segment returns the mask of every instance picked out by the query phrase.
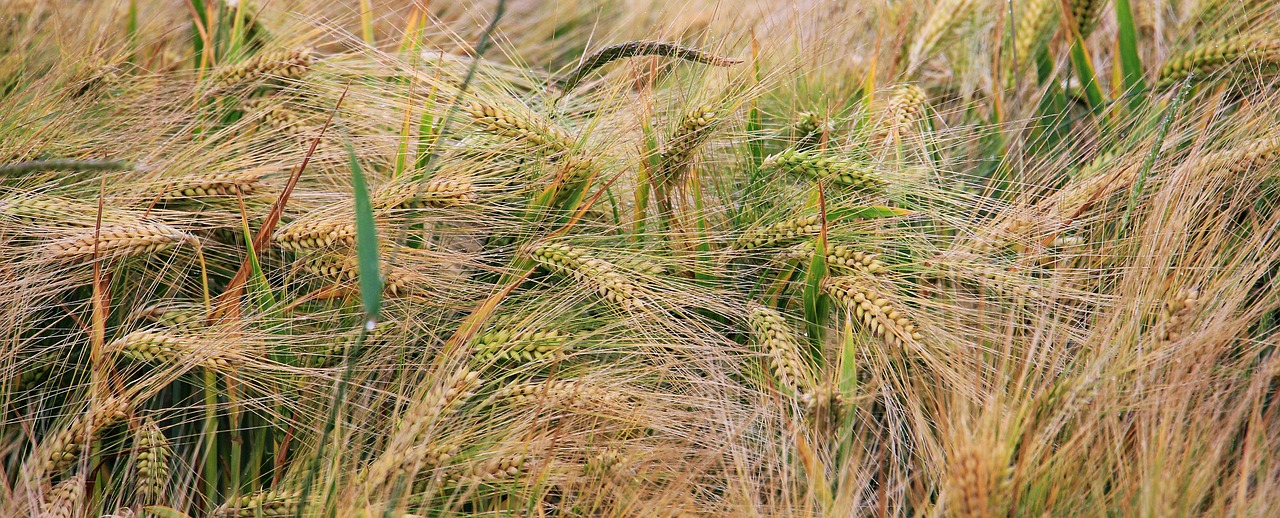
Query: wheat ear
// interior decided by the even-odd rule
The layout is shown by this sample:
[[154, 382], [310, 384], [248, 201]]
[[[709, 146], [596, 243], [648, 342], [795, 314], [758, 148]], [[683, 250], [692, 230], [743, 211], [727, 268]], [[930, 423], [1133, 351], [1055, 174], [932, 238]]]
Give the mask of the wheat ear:
[[55, 476], [62, 473], [79, 459], [82, 452], [89, 444], [96, 440], [104, 430], [124, 421], [131, 407], [130, 402], [124, 398], [115, 396], [104, 399], [101, 403], [84, 414], [76, 417], [55, 435], [42, 442], [33, 453], [33, 469], [37, 479]]
[[283, 249], [296, 251], [329, 247], [333, 246], [348, 247], [354, 247], [355, 241], [355, 225], [353, 221], [344, 221], [331, 218], [327, 219], [306, 219], [296, 221], [277, 231], [272, 239]]
[[567, 351], [565, 344], [568, 335], [555, 329], [541, 330], [521, 330], [501, 329], [480, 336], [474, 340], [475, 363], [486, 364], [498, 360], [514, 362], [531, 362], [562, 357]]
[[270, 517], [289, 517], [296, 516], [299, 509], [300, 499], [298, 492], [285, 490], [270, 490], [257, 492], [235, 498], [214, 509], [210, 516], [214, 518], [245, 518]]
[[233, 369], [240, 362], [235, 356], [219, 348], [210, 348], [213, 354], [205, 354], [204, 350], [192, 345], [186, 337], [157, 330], [145, 329], [130, 333], [108, 344], [107, 350], [116, 352], [131, 360], [148, 363], [175, 364], [185, 364], [191, 359], [198, 359], [199, 366], [209, 369], [224, 371]]
[[373, 196], [375, 207], [381, 210], [392, 209], [413, 209], [425, 207], [449, 207], [464, 204], [474, 200], [474, 188], [470, 181], [459, 179], [437, 179], [421, 184], [414, 182], [402, 182], [389, 185], [381, 189]]
[[[826, 260], [827, 264], [834, 267], [860, 271], [873, 274], [884, 271], [886, 267], [884, 263], [878, 260], [878, 255], [857, 250], [847, 245], [840, 245], [829, 242], [826, 247]], [[781, 252], [781, 257], [785, 259], [807, 261], [812, 260], [816, 246], [813, 241], [806, 241], [790, 247]]]
[[209, 174], [191, 177], [168, 185], [164, 188], [161, 194], [161, 199], [165, 201], [174, 201], [186, 198], [201, 198], [206, 197], [248, 195], [262, 187], [260, 182], [267, 169], [254, 169], [252, 170]]
[[83, 506], [84, 502], [86, 480], [83, 473], [53, 486], [47, 491], [41, 504], [41, 518], [72, 518], [79, 515], [78, 510]]
[[669, 42], [653, 41], [632, 41], [604, 48], [585, 58], [578, 67], [563, 76], [552, 80], [552, 84], [565, 93], [572, 91], [589, 73], [614, 61], [633, 57], [654, 55], [691, 61], [714, 66], [728, 66], [741, 63], [741, 60], [717, 56], [706, 52]]

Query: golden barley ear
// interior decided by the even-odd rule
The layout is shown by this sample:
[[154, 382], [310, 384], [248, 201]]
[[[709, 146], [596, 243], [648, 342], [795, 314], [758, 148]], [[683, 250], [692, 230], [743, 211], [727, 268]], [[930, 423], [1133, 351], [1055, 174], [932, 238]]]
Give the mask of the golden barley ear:
[[87, 229], [71, 236], [54, 241], [45, 247], [46, 255], [54, 261], [64, 263], [83, 263], [93, 260], [96, 252], [97, 257], [115, 259], [131, 257], [167, 249], [182, 243], [195, 241], [195, 236], [161, 223], [131, 223], [127, 224], [104, 225], [101, 229]]
[[[851, 246], [828, 242], [826, 246], [826, 261], [829, 266], [845, 270], [854, 270], [872, 274], [879, 273], [886, 269], [886, 265], [878, 259], [879, 255], [858, 250]], [[813, 259], [816, 244], [812, 241], [806, 241], [785, 249], [779, 254], [782, 259], [789, 260], [798, 260], [806, 263]]]
[[84, 506], [84, 501], [86, 480], [84, 475], [80, 474], [55, 485], [46, 492], [40, 507], [42, 518], [72, 518], [79, 515], [79, 510]]
[[122, 397], [112, 396], [103, 400], [72, 420], [54, 434], [41, 442], [32, 453], [26, 468], [32, 480], [43, 480], [58, 477], [78, 461], [82, 452], [106, 430], [125, 421], [132, 408], [130, 401]]
[[179, 201], [185, 199], [196, 199], [216, 197], [229, 197], [233, 198], [239, 195], [250, 195], [262, 187], [261, 181], [264, 175], [268, 173], [269, 169], [262, 168], [243, 171], [207, 174], [191, 177], [168, 184], [161, 192], [160, 200], [170, 202]]
[[951, 516], [962, 518], [979, 518], [999, 515], [1000, 499], [998, 495], [1003, 486], [1002, 479], [1006, 472], [997, 460], [996, 455], [991, 451], [972, 445], [951, 456], [948, 463], [946, 487], [947, 491], [947, 506]]
[[314, 51], [309, 48], [300, 48], [261, 53], [246, 61], [217, 69], [211, 76], [211, 84], [218, 90], [249, 84], [255, 84], [264, 80], [277, 78], [288, 79], [299, 79], [309, 71], [314, 62]]
[[348, 221], [335, 218], [309, 218], [297, 220], [276, 231], [272, 239], [284, 250], [299, 251], [332, 247], [341, 247], [350, 248], [355, 246], [355, 221]]

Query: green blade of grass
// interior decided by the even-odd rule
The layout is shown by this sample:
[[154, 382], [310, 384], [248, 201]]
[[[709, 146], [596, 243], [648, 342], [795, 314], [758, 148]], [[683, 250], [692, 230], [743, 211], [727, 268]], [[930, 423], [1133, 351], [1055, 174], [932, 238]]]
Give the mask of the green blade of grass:
[[1118, 27], [1118, 42], [1124, 94], [1130, 96], [1130, 109], [1135, 112], [1141, 110], [1146, 98], [1134, 94], [1146, 88], [1143, 68], [1137, 46], [1137, 32], [1129, 0], [1116, 0], [1116, 15]]
[[355, 206], [356, 232], [356, 246], [361, 302], [367, 318], [371, 325], [376, 322], [381, 308], [382, 282], [379, 271], [379, 258], [377, 238], [372, 206], [369, 197], [366, 180], [351, 142], [347, 140], [345, 144], [352, 176]]
[[822, 366], [821, 346], [823, 331], [825, 330], [829, 313], [829, 302], [821, 291], [821, 286], [828, 273], [826, 261], [827, 233], [827, 217], [825, 205], [825, 197], [821, 184], [818, 184], [819, 209], [822, 216], [822, 227], [816, 240], [813, 257], [808, 266], [803, 294], [803, 301], [805, 318], [811, 345], [811, 352], [817, 365]]

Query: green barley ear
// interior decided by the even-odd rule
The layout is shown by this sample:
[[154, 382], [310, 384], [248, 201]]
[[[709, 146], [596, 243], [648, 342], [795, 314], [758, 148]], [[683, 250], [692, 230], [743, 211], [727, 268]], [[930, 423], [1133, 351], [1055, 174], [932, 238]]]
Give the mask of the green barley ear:
[[[885, 264], [878, 260], [878, 255], [861, 251], [847, 245], [840, 245], [828, 243], [826, 249], [826, 263], [830, 266], [874, 274], [882, 271], [886, 268]], [[816, 244], [812, 241], [806, 241], [796, 245], [792, 246], [782, 251], [780, 255], [783, 259], [807, 262], [812, 260]]]
[[134, 438], [136, 482], [138, 501], [144, 504], [156, 504], [161, 502], [170, 477], [173, 454], [172, 448], [157, 423], [149, 417], [143, 417]]
[[915, 126], [925, 118], [927, 107], [927, 94], [923, 89], [914, 84], [906, 84], [898, 87], [888, 101], [885, 110], [884, 124], [888, 134], [892, 137], [897, 137]]
[[803, 239], [817, 235], [821, 228], [821, 223], [818, 215], [801, 217], [787, 220], [760, 228], [747, 231], [731, 245], [735, 249], [744, 250], [787, 245]]
[[853, 312], [856, 318], [870, 334], [879, 338], [886, 344], [893, 347], [900, 347], [921, 340], [922, 336], [913, 320], [888, 295], [873, 287], [865, 280], [855, 276], [828, 277], [823, 286], [826, 292]]
[[207, 352], [193, 344], [188, 337], [159, 330], [144, 329], [130, 333], [108, 344], [106, 349], [133, 361], [156, 364], [186, 364], [194, 360], [203, 368], [220, 371], [232, 370], [241, 363], [238, 356], [220, 347], [216, 348], [210, 347]]
[[720, 120], [713, 106], [699, 106], [687, 113], [682, 119], [678, 128], [664, 146], [660, 156], [657, 179], [664, 184], [671, 185], [679, 177], [683, 170], [689, 166], [695, 153], [707, 140]]
[[273, 238], [277, 245], [286, 250], [298, 251], [330, 247], [351, 248], [355, 246], [355, 237], [356, 231], [354, 222], [342, 220], [335, 218], [310, 218], [297, 220], [277, 231]]
[[574, 148], [574, 143], [570, 135], [552, 122], [533, 117], [522, 117], [498, 107], [477, 101], [472, 101], [465, 106], [466, 111], [471, 117], [473, 122], [487, 132], [493, 135], [510, 139], [528, 151], [557, 154], [566, 152]]
[[810, 151], [819, 145], [824, 137], [834, 131], [834, 126], [830, 121], [814, 112], [810, 111], [799, 112], [793, 126], [795, 138], [793, 148], [799, 151]]
[[626, 308], [638, 307], [643, 305], [639, 287], [613, 264], [593, 256], [587, 250], [567, 245], [552, 243], [535, 247], [529, 252], [533, 259], [546, 269], [555, 273], [566, 276], [587, 284], [592, 287], [605, 299]]
[[1056, 4], [1061, 0], [1028, 0], [1013, 4], [1020, 8], [1016, 14], [1017, 18], [1015, 31], [1016, 35], [1013, 48], [1013, 55], [1020, 67], [1024, 68], [1035, 59], [1034, 55], [1052, 32], [1052, 28], [1059, 11]]
[[280, 490], [270, 490], [257, 492], [235, 498], [214, 509], [210, 516], [214, 518], [236, 518], [281, 517], [295, 516], [299, 510], [300, 496], [296, 491]]
[[972, 0], [942, 0], [931, 8], [931, 14], [918, 32], [908, 54], [908, 70], [913, 71], [919, 68], [932, 52], [934, 48], [946, 38], [962, 20], [966, 18], [976, 2]]
[[800, 344], [799, 340], [787, 324], [785, 318], [778, 312], [758, 303], [752, 303], [748, 309], [748, 322], [752, 332], [752, 339], [768, 353], [770, 370], [774, 375], [778, 383], [787, 392], [794, 395], [812, 393], [814, 388], [814, 375]]
[[879, 192], [886, 184], [880, 174], [869, 167], [851, 160], [820, 154], [814, 151], [803, 151], [795, 149], [788, 149], [766, 158], [761, 166], [762, 170], [771, 171], [775, 170], [798, 174], [817, 179], [824, 179], [840, 185], [847, 186], [857, 190], [869, 192]]
[[79, 415], [54, 434], [41, 442], [36, 448], [27, 464], [32, 480], [41, 480], [56, 477], [79, 461], [81, 453], [107, 429], [124, 422], [131, 408], [131, 403], [125, 398], [112, 396], [100, 401], [98, 405], [89, 409], [85, 414]]
[[1252, 34], [1228, 37], [1200, 44], [1169, 59], [1158, 75], [1157, 88], [1166, 89], [1180, 83], [1193, 73], [1200, 79], [1210, 78], [1214, 73], [1237, 63], [1244, 63], [1251, 67], [1280, 64], [1280, 39], [1262, 34]]
[[1070, 0], [1068, 6], [1071, 12], [1073, 25], [1072, 29], [1080, 34], [1082, 38], [1087, 38], [1096, 26], [1098, 21], [1098, 16], [1105, 4], [1107, 0]]
[[500, 329], [479, 336], [474, 341], [474, 364], [483, 365], [496, 361], [515, 362], [532, 362], [561, 357], [567, 352], [566, 341], [569, 337], [566, 333], [553, 329], [541, 330], [522, 330]]

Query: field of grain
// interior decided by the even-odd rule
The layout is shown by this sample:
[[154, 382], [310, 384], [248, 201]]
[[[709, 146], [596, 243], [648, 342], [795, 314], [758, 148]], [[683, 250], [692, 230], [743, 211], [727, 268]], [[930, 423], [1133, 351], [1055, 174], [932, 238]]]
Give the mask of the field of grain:
[[0, 515], [58, 517], [413, 517], [1276, 516], [1280, 510], [1280, 3], [1262, 0], [0, 0]]

